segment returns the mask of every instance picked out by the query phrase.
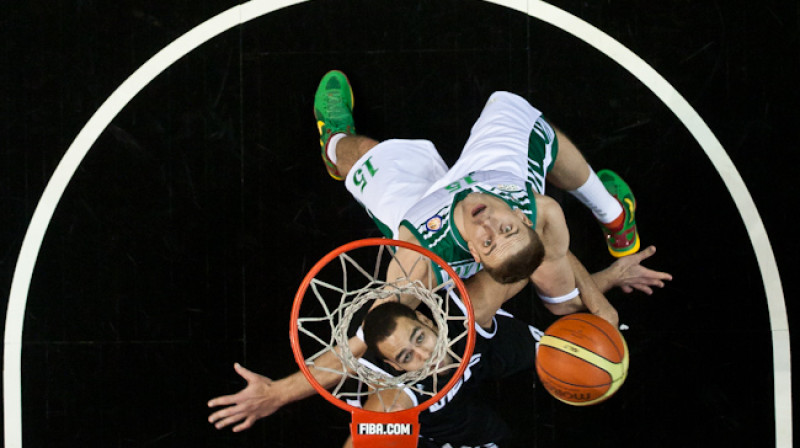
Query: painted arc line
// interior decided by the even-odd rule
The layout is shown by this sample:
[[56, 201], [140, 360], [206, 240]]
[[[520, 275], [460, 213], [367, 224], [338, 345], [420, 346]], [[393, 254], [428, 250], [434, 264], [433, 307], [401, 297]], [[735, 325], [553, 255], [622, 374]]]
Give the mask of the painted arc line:
[[[85, 125], [62, 158], [37, 205], [22, 244], [11, 285], [6, 321], [3, 376], [5, 447], [22, 448], [21, 390], [21, 365], [22, 331], [26, 302], [33, 270], [46, 231], [55, 209], [75, 171], [100, 134], [125, 105], [152, 80], [176, 61], [215, 36], [245, 22], [285, 7], [302, 3], [307, 0], [251, 0], [221, 13], [194, 28], [164, 48], [133, 73], [103, 104]], [[588, 43], [610, 57], [637, 77], [669, 107], [697, 139], [722, 177], [741, 213], [755, 250], [764, 279], [773, 331], [773, 353], [775, 361], [776, 441], [779, 447], [791, 447], [791, 394], [788, 326], [779, 276], [763, 223], [741, 178], [724, 150], [702, 120], [674, 88], [638, 57], [616, 41], [587, 23], [549, 4], [534, 0], [486, 0], [493, 3], [523, 12], [564, 30]]]
[[588, 23], [554, 6], [539, 0], [486, 0], [486, 1], [520, 11], [570, 33], [605, 54], [636, 77], [658, 97], [671, 110], [698, 142], [722, 178], [741, 216], [751, 241], [759, 266], [766, 295], [772, 335], [776, 448], [792, 448], [792, 414], [790, 337], [784, 296], [777, 265], [764, 225], [747, 188], [726, 151], [699, 115], [674, 87], [638, 56], [611, 37]]
[[254, 0], [232, 7], [195, 27], [165, 47], [140, 67], [114, 91], [92, 116], [69, 147], [56, 168], [43, 193], [34, 212], [22, 243], [12, 280], [6, 317], [3, 369], [4, 418], [5, 448], [22, 448], [21, 383], [21, 359], [23, 324], [27, 298], [33, 271], [45, 233], [55, 210], [68, 184], [81, 162], [101, 133], [125, 105], [157, 76], [179, 59], [210, 39], [236, 26], [263, 15], [288, 6], [301, 3], [306, 0]]

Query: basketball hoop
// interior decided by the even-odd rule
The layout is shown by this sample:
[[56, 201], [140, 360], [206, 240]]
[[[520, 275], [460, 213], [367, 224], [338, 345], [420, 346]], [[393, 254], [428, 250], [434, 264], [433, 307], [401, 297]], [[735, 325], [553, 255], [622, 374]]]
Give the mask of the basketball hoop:
[[[292, 310], [290, 338], [294, 355], [300, 369], [317, 392], [328, 401], [352, 414], [351, 432], [354, 448], [377, 447], [413, 448], [417, 446], [419, 431], [418, 417], [421, 412], [440, 400], [454, 387], [468, 366], [475, 342], [474, 315], [465, 286], [453, 269], [437, 255], [415, 244], [382, 238], [370, 238], [351, 242], [331, 251], [311, 268], [298, 289]], [[430, 309], [431, 319], [438, 329], [436, 344], [428, 361], [420, 369], [393, 376], [360, 362], [350, 350], [348, 340], [353, 327], [360, 324], [354, 316], [366, 313], [375, 300], [408, 295], [415, 298]], [[408, 410], [380, 412], [365, 410], [351, 402], [374, 394], [387, 411], [392, 405], [381, 398], [381, 391], [408, 389], [428, 398]], [[311, 374], [311, 368], [338, 376], [338, 383], [329, 391]], [[341, 364], [340, 368], [316, 366], [315, 361], [330, 351], [334, 353]], [[411, 250], [418, 255], [412, 264], [403, 267], [395, 255], [399, 248]], [[399, 264], [404, 276], [390, 281], [385, 280], [386, 267], [391, 262]], [[412, 281], [409, 276], [420, 263], [426, 263], [430, 268], [426, 279]], [[346, 391], [343, 387], [347, 379], [355, 379], [368, 386], [356, 392]], [[433, 391], [416, 384], [430, 377], [433, 382]], [[453, 334], [447, 329], [458, 328], [460, 332], [461, 325], [450, 325], [455, 321], [463, 321], [463, 332]], [[451, 377], [442, 387], [439, 374]], [[455, 361], [449, 365], [441, 361], [448, 356]], [[370, 270], [363, 267], [367, 262], [376, 264]], [[463, 351], [454, 347], [456, 343], [465, 345]], [[441, 276], [434, 274], [437, 269], [443, 271]]]

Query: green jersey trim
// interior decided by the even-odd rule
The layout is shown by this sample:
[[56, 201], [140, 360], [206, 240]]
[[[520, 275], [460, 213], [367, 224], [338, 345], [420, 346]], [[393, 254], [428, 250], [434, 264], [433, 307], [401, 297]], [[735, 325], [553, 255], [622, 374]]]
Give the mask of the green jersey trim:
[[[421, 233], [419, 233], [412, 223], [405, 219], [401, 221], [400, 226], [408, 229], [417, 240], [420, 245], [425, 248], [431, 250], [424, 237]], [[444, 279], [442, 275], [442, 268], [439, 267], [437, 263], [431, 261], [430, 265], [436, 277], [437, 283], [441, 285], [444, 283]]]

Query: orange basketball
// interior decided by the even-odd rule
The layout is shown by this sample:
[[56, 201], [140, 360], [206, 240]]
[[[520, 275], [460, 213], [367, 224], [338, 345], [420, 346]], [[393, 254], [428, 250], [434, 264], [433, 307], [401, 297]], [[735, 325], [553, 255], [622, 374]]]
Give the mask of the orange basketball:
[[591, 405], [604, 401], [616, 392], [623, 383], [627, 375], [629, 360], [627, 345], [621, 333], [607, 321], [593, 314], [580, 313], [564, 316], [556, 321], [546, 330], [538, 349], [536, 363], [537, 373], [545, 388], [556, 398], [565, 403], [578, 406]]

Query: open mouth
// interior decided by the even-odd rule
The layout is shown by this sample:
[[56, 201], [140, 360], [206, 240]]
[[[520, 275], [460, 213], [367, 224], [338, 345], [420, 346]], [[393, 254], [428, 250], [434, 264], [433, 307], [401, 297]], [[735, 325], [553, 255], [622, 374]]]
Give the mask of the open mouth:
[[486, 209], [486, 206], [482, 204], [480, 205], [478, 205], [472, 209], [471, 214], [472, 217], [475, 217]]

